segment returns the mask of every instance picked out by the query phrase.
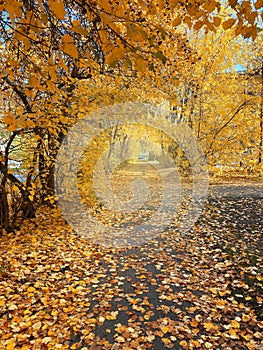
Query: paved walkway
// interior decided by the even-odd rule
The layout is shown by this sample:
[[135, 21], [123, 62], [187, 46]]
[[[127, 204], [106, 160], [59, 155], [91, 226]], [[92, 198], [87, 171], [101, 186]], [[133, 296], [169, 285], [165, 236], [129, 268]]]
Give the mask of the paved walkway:
[[[94, 349], [143, 349], [151, 350], [174, 349], [250, 349], [248, 341], [237, 333], [231, 336], [231, 321], [239, 320], [241, 329], [248, 327], [241, 317], [244, 312], [256, 314], [259, 319], [263, 317], [259, 312], [261, 305], [256, 297], [260, 295], [262, 286], [258, 283], [250, 285], [252, 297], [248, 296], [246, 287], [241, 289], [245, 269], [243, 261], [253, 265], [253, 259], [262, 262], [263, 202], [263, 186], [259, 184], [245, 184], [226, 183], [209, 187], [209, 195], [202, 215], [187, 236], [182, 236], [173, 222], [162, 235], [149, 244], [130, 249], [121, 250], [112, 256], [103, 257], [97, 269], [98, 282], [87, 291], [87, 297], [91, 302], [88, 312], [90, 317], [101, 320], [96, 326], [92, 327]], [[80, 340], [77, 333], [72, 338], [72, 344]], [[259, 340], [255, 340], [255, 349], [260, 349]], [[254, 333], [258, 331], [256, 324], [251, 325]]]

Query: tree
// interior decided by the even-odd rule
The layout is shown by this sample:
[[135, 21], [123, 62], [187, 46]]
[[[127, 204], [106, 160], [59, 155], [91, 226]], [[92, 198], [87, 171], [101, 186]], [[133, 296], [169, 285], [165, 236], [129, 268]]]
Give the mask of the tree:
[[[143, 87], [145, 94], [141, 97], [147, 100], [153, 98], [153, 92], [158, 92], [158, 98], [166, 98], [173, 103], [176, 99], [173, 86], [178, 84], [179, 78], [189, 85], [190, 70], [198, 61], [198, 55], [182, 31], [174, 29], [182, 23], [197, 30], [201, 28], [206, 32], [215, 32], [221, 25], [225, 31], [232, 27], [236, 35], [255, 38], [257, 34], [256, 28], [262, 14], [262, 1], [227, 1], [228, 14], [223, 19], [218, 15], [223, 7], [219, 1], [165, 1], [161, 0], [150, 2], [141, 0], [135, 1], [112, 2], [107, 0], [93, 1], [72, 0], [44, 1], [13, 0], [0, 2], [1, 56], [2, 71], [0, 77], [2, 96], [2, 122], [8, 132], [5, 144], [4, 156], [1, 161], [1, 191], [4, 219], [1, 227], [7, 230], [14, 229], [9, 219], [8, 184], [17, 186], [23, 216], [33, 216], [36, 204], [45, 201], [52, 202], [54, 161], [60, 145], [67, 130], [80, 117], [101, 104], [117, 100], [121, 89], [132, 99], [137, 97], [132, 87]], [[14, 174], [10, 174], [9, 152], [15, 141], [23, 137], [30, 152], [26, 180], [23, 184]], [[103, 86], [104, 92], [97, 89], [97, 95], [91, 88], [95, 86]], [[105, 87], [105, 82], [110, 82], [109, 87]]]
[[[206, 155], [210, 166], [223, 165], [234, 170], [243, 168], [249, 170], [256, 169], [256, 150], [259, 145], [259, 127], [255, 121], [255, 107], [258, 102], [259, 91], [252, 94], [251, 87], [248, 95], [247, 87], [249, 74], [245, 68], [248, 62], [247, 49], [250, 53], [250, 58], [255, 57], [250, 48], [250, 41], [246, 39], [236, 38], [234, 29], [225, 32], [222, 26], [214, 33], [205, 33], [201, 31], [194, 33], [191, 29], [186, 33], [192, 48], [199, 58], [192, 68], [187, 80], [181, 79], [175, 89], [177, 99], [174, 109], [176, 115], [193, 128]], [[259, 35], [256, 41], [261, 40]]]
[[251, 96], [255, 96], [256, 100], [255, 107], [255, 114], [258, 115], [259, 136], [258, 147], [258, 164], [261, 165], [263, 160], [263, 57], [262, 53], [263, 45], [262, 40], [263, 38], [261, 32], [253, 43], [254, 44], [250, 43], [247, 54], [247, 69], [246, 73], [247, 77], [247, 94]]

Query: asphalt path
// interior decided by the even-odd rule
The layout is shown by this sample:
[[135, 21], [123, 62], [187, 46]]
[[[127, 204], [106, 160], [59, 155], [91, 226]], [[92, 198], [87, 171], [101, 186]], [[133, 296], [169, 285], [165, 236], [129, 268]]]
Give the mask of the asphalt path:
[[[203, 287], [204, 282], [200, 276], [200, 282], [188, 283], [188, 276], [193, 276], [189, 266], [197, 264], [200, 257], [194, 255], [193, 251], [187, 248], [187, 244], [193, 244], [195, 237], [200, 237], [200, 231], [205, 235], [213, 233], [215, 241], [224, 232], [235, 232], [247, 242], [257, 252], [262, 253], [263, 211], [263, 183], [232, 179], [218, 184], [214, 179], [208, 189], [208, 193], [202, 213], [187, 237], [182, 237], [175, 222], [171, 223], [163, 233], [151, 242], [140, 246], [118, 250], [112, 259], [102, 258], [98, 267], [98, 283], [87, 292], [87, 297], [91, 302], [88, 312], [91, 318], [98, 318], [107, 312], [113, 315], [112, 319], [107, 319], [102, 323], [95, 326], [93, 339], [94, 349], [110, 349], [102, 345], [104, 340], [113, 345], [111, 349], [124, 349], [130, 344], [136, 344], [136, 339], [149, 337], [149, 347], [138, 342], [138, 348], [151, 350], [174, 349], [182, 349], [179, 343], [182, 338], [178, 338], [166, 346], [157, 330], [166, 322], [184, 327], [184, 320], [191, 319], [199, 313], [205, 317], [210, 314], [202, 305], [202, 301], [205, 297], [206, 293]], [[126, 173], [128, 180], [132, 177], [140, 176], [149, 177], [148, 171], [153, 168], [146, 164], [131, 166]], [[126, 342], [117, 340], [116, 329], [122, 325], [131, 328], [133, 334], [121, 333]], [[234, 349], [246, 349], [245, 343], [233, 343], [230, 339], [227, 345]], [[71, 345], [78, 342], [80, 338], [77, 333], [72, 335]], [[154, 211], [156, 206], [148, 204], [148, 209]], [[205, 278], [212, 278], [214, 271], [212, 266], [210, 270], [211, 275]], [[255, 236], [255, 241], [251, 242], [251, 235]], [[186, 192], [192, 189], [186, 185]], [[218, 346], [212, 349], [220, 349], [224, 347]], [[83, 343], [82, 347], [89, 346]]]

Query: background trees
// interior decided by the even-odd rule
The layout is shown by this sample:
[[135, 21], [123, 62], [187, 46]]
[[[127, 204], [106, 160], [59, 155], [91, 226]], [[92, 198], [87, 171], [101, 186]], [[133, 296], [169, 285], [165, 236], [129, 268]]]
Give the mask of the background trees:
[[260, 136], [259, 124], [254, 122], [259, 101], [258, 96], [259, 91], [253, 93], [248, 84], [253, 85], [247, 66], [248, 62], [247, 58], [248, 52], [250, 57], [254, 56], [248, 41], [241, 38], [236, 38], [233, 29], [227, 32], [218, 30], [216, 34], [212, 33], [204, 36], [200, 32], [196, 35], [189, 34], [201, 58], [193, 71], [193, 77], [198, 87], [195, 91], [190, 93], [191, 97], [188, 101], [188, 117], [206, 153], [210, 165], [224, 166], [250, 171], [256, 168]]

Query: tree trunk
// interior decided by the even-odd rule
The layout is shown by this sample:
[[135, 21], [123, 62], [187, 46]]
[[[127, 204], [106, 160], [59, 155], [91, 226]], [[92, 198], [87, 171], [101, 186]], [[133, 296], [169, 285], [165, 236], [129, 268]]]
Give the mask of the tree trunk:
[[5, 184], [3, 184], [5, 179], [3, 179], [0, 189], [0, 237], [3, 233], [3, 230], [9, 231], [9, 210], [7, 193], [5, 188]]
[[259, 149], [258, 164], [261, 164], [263, 159], [263, 61], [262, 59], [261, 72], [261, 96], [260, 113], [260, 134]]

